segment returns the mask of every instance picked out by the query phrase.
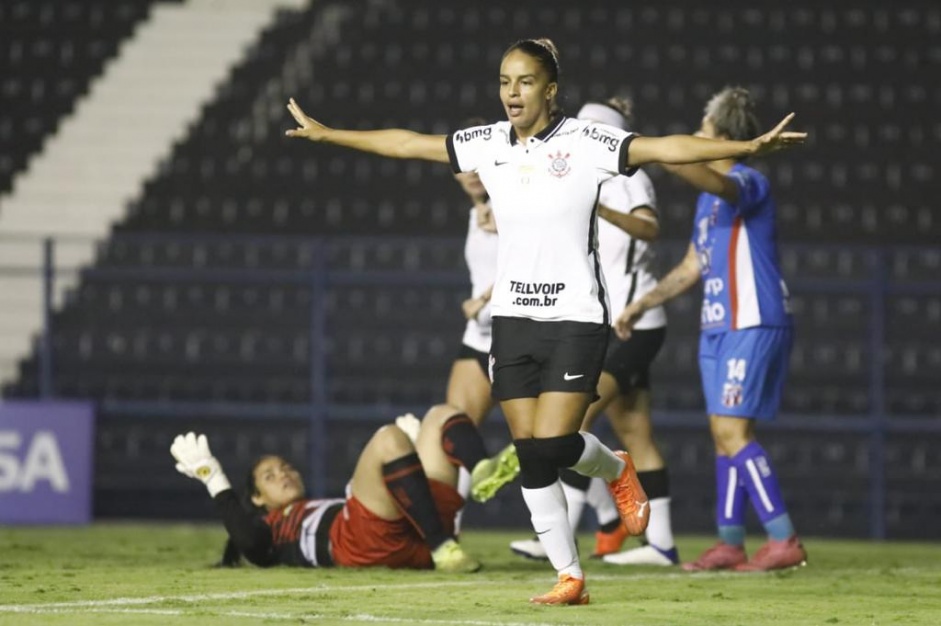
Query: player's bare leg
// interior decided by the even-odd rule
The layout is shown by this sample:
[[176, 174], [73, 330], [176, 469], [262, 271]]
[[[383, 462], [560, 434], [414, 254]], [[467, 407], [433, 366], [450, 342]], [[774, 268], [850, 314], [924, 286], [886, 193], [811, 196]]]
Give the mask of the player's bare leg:
[[476, 359], [458, 359], [453, 362], [448, 383], [446, 404], [462, 410], [479, 427], [496, 403], [492, 400], [490, 382]]
[[[423, 463], [409, 436], [397, 426], [389, 425], [379, 429], [367, 444], [359, 458], [351, 483], [351, 494], [373, 513], [383, 519], [393, 520], [405, 517], [428, 544], [436, 567], [445, 571], [466, 572], [479, 570], [480, 564], [466, 555], [449, 532], [445, 530], [434, 500]], [[451, 485], [456, 479], [456, 471], [453, 466], [445, 467], [432, 456], [429, 460], [434, 479]], [[423, 439], [421, 431], [417, 442], [424, 448]]]

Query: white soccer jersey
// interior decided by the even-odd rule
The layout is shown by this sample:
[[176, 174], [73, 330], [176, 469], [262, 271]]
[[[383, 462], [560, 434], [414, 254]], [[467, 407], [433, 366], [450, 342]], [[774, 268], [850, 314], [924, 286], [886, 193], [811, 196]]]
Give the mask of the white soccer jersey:
[[[604, 273], [614, 311], [613, 317], [617, 316], [623, 307], [643, 296], [657, 285], [655, 252], [647, 242], [632, 237], [618, 227], [604, 219], [598, 219], [599, 249]], [[599, 203], [626, 215], [640, 207], [656, 208], [656, 199], [653, 185], [646, 173], [640, 170], [630, 177], [620, 176], [611, 179], [602, 184]], [[667, 324], [664, 307], [658, 306], [647, 311], [633, 327], [639, 329], [660, 328]]]
[[571, 321], [610, 324], [610, 308], [597, 248], [596, 206], [600, 185], [615, 175], [633, 173], [624, 169], [632, 134], [607, 125], [559, 116], [537, 135], [523, 142], [519, 141], [510, 123], [505, 121], [458, 131], [446, 138], [451, 164], [455, 172], [477, 171], [490, 197], [499, 233], [498, 242], [497, 275], [491, 303], [493, 316], [519, 317], [542, 321]]
[[[494, 283], [496, 272], [498, 238], [497, 234], [485, 231], [478, 226], [476, 208], [471, 208], [465, 245], [465, 258], [469, 271], [472, 288], [471, 293], [472, 297], [478, 297], [489, 289]], [[478, 314], [477, 319], [468, 319], [463, 338], [462, 343], [480, 352], [489, 353], [492, 335], [491, 304], [487, 303]]]

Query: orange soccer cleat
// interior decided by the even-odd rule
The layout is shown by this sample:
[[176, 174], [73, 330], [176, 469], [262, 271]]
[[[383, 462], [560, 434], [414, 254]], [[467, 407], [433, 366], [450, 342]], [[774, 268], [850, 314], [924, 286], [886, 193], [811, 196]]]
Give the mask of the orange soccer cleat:
[[643, 534], [649, 524], [650, 510], [649, 501], [644, 490], [639, 481], [634, 464], [629, 454], [624, 451], [616, 451], [615, 454], [625, 462], [625, 466], [618, 478], [608, 484], [609, 489], [616, 504], [625, 528], [630, 535], [635, 536]]
[[534, 604], [551, 605], [584, 605], [589, 603], [589, 594], [585, 588], [585, 584], [584, 579], [579, 579], [566, 574], [560, 574], [558, 581], [554, 587], [547, 593], [539, 596], [531, 597], [530, 602]]
[[615, 530], [608, 532], [598, 531], [594, 534], [596, 542], [594, 551], [591, 555], [591, 558], [600, 558], [606, 555], [619, 552], [625, 540], [629, 535], [627, 528], [621, 522]]

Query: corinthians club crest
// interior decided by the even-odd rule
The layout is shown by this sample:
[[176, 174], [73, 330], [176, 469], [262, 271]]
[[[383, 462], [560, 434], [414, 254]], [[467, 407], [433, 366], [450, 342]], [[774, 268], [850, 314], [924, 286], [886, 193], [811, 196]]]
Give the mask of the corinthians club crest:
[[549, 154], [550, 163], [549, 168], [549, 173], [559, 178], [566, 176], [570, 172], [571, 168], [568, 161], [570, 157], [569, 152], [563, 155], [561, 151], [558, 151], [555, 155]]

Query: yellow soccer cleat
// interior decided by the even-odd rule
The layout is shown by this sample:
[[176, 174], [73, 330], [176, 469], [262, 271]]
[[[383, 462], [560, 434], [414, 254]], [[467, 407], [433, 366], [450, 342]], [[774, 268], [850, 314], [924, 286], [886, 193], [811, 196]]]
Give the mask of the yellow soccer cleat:
[[493, 498], [500, 489], [517, 477], [520, 470], [519, 460], [516, 451], [515, 446], [511, 443], [496, 455], [478, 462], [471, 472], [471, 497], [478, 502], [485, 502]]
[[471, 573], [479, 571], [482, 566], [480, 562], [466, 554], [458, 542], [453, 539], [448, 539], [432, 552], [432, 558], [436, 570], [454, 573]]

